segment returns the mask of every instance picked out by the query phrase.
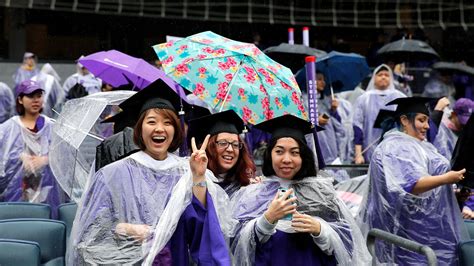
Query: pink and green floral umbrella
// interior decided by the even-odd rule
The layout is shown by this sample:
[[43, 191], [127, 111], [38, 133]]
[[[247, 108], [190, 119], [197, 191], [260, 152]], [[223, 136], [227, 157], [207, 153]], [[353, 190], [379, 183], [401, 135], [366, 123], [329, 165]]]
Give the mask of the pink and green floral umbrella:
[[193, 35], [179, 41], [163, 43], [153, 47], [162, 63], [163, 68], [166, 74], [206, 103], [215, 111], [219, 111], [231, 109], [241, 116], [246, 123], [256, 124], [263, 121], [289, 113], [307, 120], [307, 114], [304, 108], [300, 90], [290, 69], [274, 61], [263, 53], [253, 44], [245, 43], [232, 40], [208, 31]]

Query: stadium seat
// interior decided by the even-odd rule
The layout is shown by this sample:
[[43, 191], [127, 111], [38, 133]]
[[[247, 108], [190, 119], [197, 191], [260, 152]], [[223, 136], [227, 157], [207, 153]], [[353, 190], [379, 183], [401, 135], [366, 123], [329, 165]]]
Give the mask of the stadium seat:
[[50, 206], [47, 204], [34, 203], [22, 202], [0, 202], [0, 220], [8, 219], [27, 218], [34, 218], [49, 219], [51, 211]]
[[41, 264], [49, 266], [54, 266], [59, 265], [64, 266], [66, 246], [65, 242], [66, 226], [64, 222], [60, 221], [44, 219], [11, 219], [9, 220], [0, 220], [0, 238], [30, 241], [38, 243], [41, 251]]
[[468, 241], [460, 242], [459, 245], [460, 265], [463, 266], [470, 266], [474, 265], [474, 240], [470, 240]]
[[66, 204], [61, 204], [58, 208], [58, 220], [63, 221], [66, 225], [66, 238], [68, 244], [69, 237], [72, 227], [75, 216], [77, 209], [77, 204], [75, 203], [64, 203]]
[[464, 220], [464, 224], [465, 224], [470, 237], [470, 239], [474, 240], [474, 220]]
[[41, 264], [40, 247], [38, 243], [30, 241], [17, 240], [7, 239], [0, 239], [0, 265], [5, 266], [11, 266], [24, 265], [33, 266]]

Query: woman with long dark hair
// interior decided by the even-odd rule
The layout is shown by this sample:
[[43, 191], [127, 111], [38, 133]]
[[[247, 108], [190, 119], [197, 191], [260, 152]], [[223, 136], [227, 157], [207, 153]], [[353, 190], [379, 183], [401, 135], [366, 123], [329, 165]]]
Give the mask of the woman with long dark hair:
[[252, 184], [240, 190], [233, 198], [233, 217], [239, 222], [232, 248], [236, 265], [363, 265], [370, 263], [370, 257], [363, 238], [348, 209], [336, 196], [332, 183], [332, 179], [317, 173], [313, 153], [307, 146], [305, 135], [311, 132], [311, 123], [291, 115], [286, 115], [261, 123], [255, 127], [273, 134], [264, 156], [263, 171], [265, 177], [261, 183]]

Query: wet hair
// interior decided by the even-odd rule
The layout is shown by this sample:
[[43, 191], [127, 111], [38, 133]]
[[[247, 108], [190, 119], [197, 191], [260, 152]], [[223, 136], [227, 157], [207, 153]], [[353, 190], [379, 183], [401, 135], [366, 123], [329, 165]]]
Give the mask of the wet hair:
[[[237, 162], [228, 172], [225, 178], [230, 178], [234, 176], [236, 180], [238, 180], [241, 186], [247, 186], [250, 182], [250, 178], [255, 177], [256, 167], [250, 155], [249, 150], [245, 142], [241, 140], [239, 135], [239, 142], [243, 143], [243, 146], [240, 150], [239, 155]], [[207, 148], [206, 148], [208, 159], [208, 169], [212, 171], [216, 175], [219, 167], [217, 157], [217, 147], [216, 142], [218, 134], [217, 134], [210, 137]]]
[[[291, 180], [300, 180], [306, 177], [313, 176], [317, 175], [315, 164], [315, 159], [313, 153], [307, 145], [300, 140], [292, 138], [298, 143], [300, 154], [302, 160], [302, 164], [300, 169]], [[273, 168], [271, 153], [272, 155], [272, 150], [276, 145], [278, 139], [274, 139], [272, 138], [264, 154], [263, 161], [262, 172], [264, 176], [268, 176], [275, 175], [275, 171]]]
[[[20, 93], [16, 99], [15, 102], [16, 102], [16, 106], [15, 107], [18, 114], [18, 115], [22, 116], [25, 115], [26, 111], [23, 105], [19, 101], [19, 99], [25, 96], [31, 98], [37, 93], [42, 93], [40, 94], [44, 95], [43, 90], [36, 90], [29, 94]], [[39, 111], [39, 113], [42, 113], [43, 109], [42, 107]]]
[[142, 125], [145, 118], [147, 114], [151, 111], [153, 111], [164, 116], [165, 118], [170, 119], [173, 126], [175, 130], [172, 142], [168, 148], [168, 152], [173, 152], [177, 150], [180, 146], [182, 141], [183, 135], [179, 120], [175, 112], [171, 110], [167, 109], [152, 108], [143, 112], [140, 116], [134, 127], [133, 141], [142, 151], [147, 150], [142, 137]]

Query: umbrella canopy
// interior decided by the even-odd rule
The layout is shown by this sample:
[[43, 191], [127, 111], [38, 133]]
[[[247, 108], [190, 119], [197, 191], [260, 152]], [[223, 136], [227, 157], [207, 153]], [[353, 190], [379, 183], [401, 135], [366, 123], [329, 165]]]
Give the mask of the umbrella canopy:
[[[370, 70], [367, 64], [365, 57], [355, 53], [344, 53], [333, 51], [325, 56], [316, 59], [316, 69], [324, 74], [327, 86], [327, 93], [332, 86], [335, 92], [339, 92], [353, 90], [366, 76], [370, 74]], [[296, 79], [301, 86], [306, 83], [306, 72], [303, 67], [296, 75]]]
[[289, 69], [274, 61], [263, 53], [253, 44], [234, 41], [209, 31], [201, 33], [190, 36], [182, 40], [160, 44], [153, 47], [159, 58], [162, 62], [164, 71], [177, 82], [205, 102], [215, 111], [219, 111], [231, 109], [241, 116], [245, 122], [254, 124], [289, 113], [307, 120], [307, 116], [301, 97], [301, 92], [292, 73]]
[[108, 50], [95, 53], [79, 59], [79, 63], [83, 65], [92, 73], [114, 87], [117, 87], [131, 83], [138, 89], [143, 89], [159, 78], [166, 82], [171, 88], [175, 88], [176, 84], [172, 79], [168, 78], [164, 72], [153, 66], [142, 59], [133, 57], [116, 50]]
[[406, 62], [414, 62], [422, 60], [428, 60], [439, 59], [438, 53], [429, 45], [425, 42], [418, 40], [406, 39], [402, 39], [397, 41], [386, 44], [377, 51], [377, 55], [382, 57], [386, 61], [392, 61], [397, 63]]
[[87, 182], [88, 177], [95, 158], [96, 150], [96, 146], [105, 138], [111, 135], [111, 124], [100, 124], [101, 120], [112, 112], [115, 106], [136, 93], [132, 91], [113, 91], [111, 92], [102, 92], [71, 100], [65, 103], [61, 112], [53, 127], [51, 146], [49, 153], [49, 160], [50, 166], [59, 184], [72, 200], [78, 202]]
[[434, 69], [440, 71], [456, 73], [474, 75], [474, 68], [467, 65], [461, 63], [445, 62], [438, 62], [432, 65], [433, 70]]
[[288, 67], [293, 71], [296, 71], [301, 68], [305, 64], [304, 60], [306, 56], [315, 56], [318, 58], [326, 55], [327, 53], [324, 51], [309, 47], [305, 45], [295, 44], [282, 43], [279, 45], [270, 47], [264, 50], [265, 55], [266, 54], [276, 61]]

